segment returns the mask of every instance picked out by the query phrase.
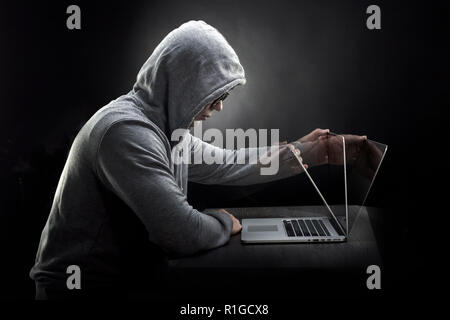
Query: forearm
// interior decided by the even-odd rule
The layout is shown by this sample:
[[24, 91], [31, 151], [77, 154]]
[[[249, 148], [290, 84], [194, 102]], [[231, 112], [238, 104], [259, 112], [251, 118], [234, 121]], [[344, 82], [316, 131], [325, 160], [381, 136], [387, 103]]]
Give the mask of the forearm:
[[189, 178], [193, 181], [204, 184], [213, 184], [242, 186], [269, 182], [289, 177], [302, 171], [299, 164], [287, 145], [281, 146], [239, 149], [240, 150], [231, 150], [219, 149], [214, 151], [223, 153], [223, 163], [217, 163], [207, 164], [203, 163], [195, 165], [191, 165], [189, 169]]
[[145, 226], [147, 230], [150, 241], [158, 245], [169, 253], [179, 255], [188, 255], [201, 250], [210, 249], [225, 244], [231, 235], [232, 221], [228, 215], [215, 212], [207, 212], [203, 213], [196, 210], [188, 203], [185, 196], [175, 181], [172, 172], [169, 167], [169, 162], [163, 145], [154, 134], [143, 125], [132, 122], [116, 125], [105, 134], [98, 151], [98, 166], [97, 171], [101, 182], [112, 192], [131, 208]]

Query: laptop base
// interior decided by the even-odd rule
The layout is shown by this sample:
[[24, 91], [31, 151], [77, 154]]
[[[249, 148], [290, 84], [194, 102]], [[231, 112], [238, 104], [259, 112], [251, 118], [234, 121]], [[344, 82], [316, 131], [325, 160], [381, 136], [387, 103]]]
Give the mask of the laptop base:
[[337, 232], [329, 218], [325, 217], [288, 217], [286, 218], [256, 218], [242, 220], [242, 228], [241, 241], [244, 243], [293, 243], [342, 242], [346, 241], [346, 237]]

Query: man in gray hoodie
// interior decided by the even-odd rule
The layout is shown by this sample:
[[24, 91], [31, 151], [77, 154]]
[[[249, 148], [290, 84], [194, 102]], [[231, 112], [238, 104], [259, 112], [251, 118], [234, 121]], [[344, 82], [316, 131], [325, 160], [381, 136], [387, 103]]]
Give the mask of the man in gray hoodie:
[[[187, 255], [224, 245], [231, 235], [240, 231], [239, 221], [223, 210], [196, 210], [186, 200], [188, 180], [205, 184], [245, 185], [267, 181], [282, 177], [260, 176], [260, 166], [252, 164], [233, 164], [226, 160], [221, 164], [198, 164], [176, 163], [171, 154], [178, 141], [171, 141], [172, 133], [178, 129], [188, 129], [195, 120], [205, 120], [214, 110], [221, 111], [223, 97], [235, 86], [246, 83], [244, 71], [235, 52], [220, 33], [214, 28], [202, 21], [190, 21], [169, 33], [155, 49], [140, 71], [132, 91], [118, 98], [96, 112], [82, 128], [73, 143], [58, 184], [50, 214], [41, 236], [35, 264], [30, 273], [36, 284], [38, 298], [56, 298], [94, 292], [94, 296], [112, 292], [111, 287], [122, 288], [130, 283], [150, 285], [155, 277], [145, 282], [142, 275], [164, 270], [167, 255]], [[247, 160], [257, 149], [226, 150], [214, 147], [187, 133], [183, 138], [192, 154], [208, 151], [218, 152], [225, 160], [244, 152]], [[79, 267], [81, 275], [81, 290], [68, 288], [69, 266]], [[323, 130], [317, 130], [302, 140], [313, 140], [327, 132]]]

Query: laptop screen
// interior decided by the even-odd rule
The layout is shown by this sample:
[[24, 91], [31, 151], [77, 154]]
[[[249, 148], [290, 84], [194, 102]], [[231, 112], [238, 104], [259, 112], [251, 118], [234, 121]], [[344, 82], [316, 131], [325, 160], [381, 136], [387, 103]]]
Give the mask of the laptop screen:
[[321, 198], [323, 205], [319, 213], [330, 217], [338, 223], [341, 230], [348, 236], [359, 212], [365, 202], [387, 149], [386, 145], [370, 140], [364, 137], [353, 135], [339, 135], [331, 133], [322, 139], [313, 143], [311, 148], [306, 148], [303, 158], [304, 162], [316, 164], [307, 168], [305, 173], [311, 178], [312, 184]]
[[296, 181], [295, 190], [303, 207], [308, 208], [307, 216], [322, 216], [329, 217], [335, 226], [336, 231], [344, 235], [348, 235], [361, 208], [365, 202], [387, 149], [386, 145], [370, 140], [365, 137], [353, 135], [340, 135], [333, 133], [329, 133], [314, 140], [303, 142], [297, 147], [301, 150], [300, 155], [288, 151], [287, 155], [282, 147], [280, 152], [267, 153], [271, 156], [280, 156], [280, 169], [274, 179], [286, 176], [290, 176], [294, 173], [301, 173]]
[[[388, 146], [384, 144], [368, 139], [362, 145], [360, 149], [354, 151], [352, 155], [347, 158], [347, 186], [348, 208], [348, 231], [351, 232], [352, 227], [361, 209], [364, 205], [386, 153]], [[348, 151], [348, 146], [345, 147]]]
[[305, 143], [301, 146], [302, 152], [302, 161], [299, 161], [300, 165], [303, 163], [308, 164], [308, 168], [304, 170], [305, 175], [310, 179], [310, 183], [314, 188], [316, 193], [319, 195], [322, 205], [314, 207], [317, 215], [329, 217], [337, 232], [343, 235], [347, 235], [346, 216], [347, 205], [346, 188], [346, 166], [344, 165], [346, 162], [346, 145], [344, 136], [330, 133], [313, 141]]

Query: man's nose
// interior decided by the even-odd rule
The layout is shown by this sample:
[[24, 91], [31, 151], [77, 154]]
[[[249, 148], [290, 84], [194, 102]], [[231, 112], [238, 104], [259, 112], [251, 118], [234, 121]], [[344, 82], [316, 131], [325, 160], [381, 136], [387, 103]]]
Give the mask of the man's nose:
[[223, 107], [222, 101], [221, 100], [213, 106], [213, 109], [219, 112], [222, 111]]

